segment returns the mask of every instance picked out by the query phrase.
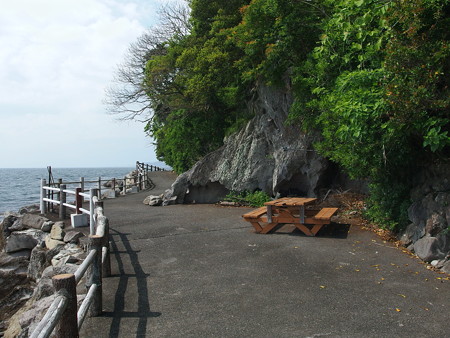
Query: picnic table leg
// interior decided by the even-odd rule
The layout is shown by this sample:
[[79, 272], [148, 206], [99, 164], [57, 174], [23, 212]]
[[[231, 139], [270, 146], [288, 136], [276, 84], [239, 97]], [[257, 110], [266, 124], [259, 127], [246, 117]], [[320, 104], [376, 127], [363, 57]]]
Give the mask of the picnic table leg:
[[253, 221], [249, 222], [252, 224], [255, 229], [256, 232], [260, 233], [263, 229], [259, 223], [260, 222]]
[[325, 224], [315, 224], [311, 230], [311, 232], [312, 232], [314, 236], [318, 233], [323, 226]]
[[267, 217], [268, 223], [272, 223], [272, 205], [267, 205]]
[[262, 234], [266, 234], [275, 228], [279, 223], [273, 222], [275, 223], [270, 223], [265, 226], [260, 233]]
[[303, 224], [297, 223], [295, 223], [295, 226], [305, 234], [305, 235], [310, 236], [310, 237], [315, 235], [310, 229]]

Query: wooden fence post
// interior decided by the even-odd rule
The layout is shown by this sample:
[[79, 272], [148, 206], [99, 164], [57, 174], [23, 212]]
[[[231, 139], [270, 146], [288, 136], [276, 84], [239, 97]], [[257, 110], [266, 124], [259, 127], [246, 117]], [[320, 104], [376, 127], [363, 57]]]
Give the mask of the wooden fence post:
[[124, 176], [123, 181], [123, 195], [126, 195], [126, 189], [127, 185], [126, 184], [127, 180], [126, 176]]
[[[84, 177], [80, 177], [80, 184], [81, 192], [84, 193], [85, 185], [85, 179]], [[82, 195], [81, 197], [81, 203], [85, 202], [84, 201], [84, 197]]]
[[41, 179], [41, 183], [40, 198], [40, 213], [42, 214], [46, 214], [46, 203], [44, 200], [44, 199], [46, 196], [45, 190], [44, 188], [46, 185], [46, 181], [45, 179]]
[[82, 190], [81, 188], [76, 188], [75, 190], [75, 194], [76, 210], [76, 214], [81, 214], [81, 210], [79, 209], [82, 207], [83, 199], [82, 201], [82, 196], [80, 194]]
[[103, 237], [96, 235], [89, 235], [89, 250], [95, 249], [97, 252], [93, 261], [86, 273], [86, 288], [89, 289], [91, 285], [95, 284], [98, 286], [96, 291], [93, 297], [92, 302], [89, 308], [89, 315], [91, 317], [100, 315], [102, 312], [102, 266], [101, 268], [102, 260], [102, 243]]
[[66, 338], [79, 337], [78, 331], [77, 318], [77, 304], [76, 285], [75, 276], [72, 274], [60, 274], [62, 275], [57, 275], [52, 278], [52, 282], [56, 292], [60, 292], [68, 298], [67, 306], [61, 317], [56, 327], [54, 332], [57, 338]]
[[66, 206], [65, 208], [64, 203], [66, 203], [66, 193], [63, 191], [66, 189], [66, 185], [64, 184], [60, 184], [59, 196], [59, 200], [60, 204], [59, 205], [59, 218], [62, 220], [64, 220], [65, 216], [65, 212]]

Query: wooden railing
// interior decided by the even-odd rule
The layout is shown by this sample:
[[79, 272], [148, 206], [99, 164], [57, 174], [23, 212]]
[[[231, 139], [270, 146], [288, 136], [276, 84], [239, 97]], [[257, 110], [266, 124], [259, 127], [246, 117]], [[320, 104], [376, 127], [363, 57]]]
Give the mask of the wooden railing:
[[[109, 223], [108, 218], [104, 215], [103, 202], [98, 201], [98, 197], [94, 197], [95, 209], [94, 217], [96, 221], [96, 226], [95, 233], [89, 236], [89, 252], [87, 257], [79, 267], [74, 274], [63, 274], [54, 276], [52, 280], [55, 291], [56, 297], [45, 315], [36, 328], [29, 337], [36, 338], [44, 338], [49, 337], [53, 332], [55, 337], [78, 337], [80, 329], [87, 314], [90, 316], [99, 316], [102, 312], [102, 278], [107, 277], [111, 275], [109, 244]], [[77, 284], [81, 281], [86, 273], [85, 283], [88, 293], [77, 311], [77, 297], [76, 290]]]

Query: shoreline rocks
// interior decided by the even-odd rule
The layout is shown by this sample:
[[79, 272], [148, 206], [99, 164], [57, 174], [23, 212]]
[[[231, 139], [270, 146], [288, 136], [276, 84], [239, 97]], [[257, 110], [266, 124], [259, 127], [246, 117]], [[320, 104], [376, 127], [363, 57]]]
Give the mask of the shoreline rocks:
[[[78, 268], [78, 264], [86, 257], [86, 253], [79, 243], [84, 234], [75, 230], [65, 230], [65, 222], [53, 222], [47, 218], [37, 214], [29, 212], [22, 208], [20, 213], [7, 213], [0, 225], [0, 327], [11, 327], [4, 333], [10, 336], [25, 335], [27, 330], [33, 328], [46, 312], [40, 308], [31, 313], [27, 313], [26, 323], [20, 318], [21, 314], [20, 309], [32, 309], [34, 303], [45, 297], [51, 297], [54, 291], [51, 280], [52, 275], [63, 273], [73, 273]], [[0, 329], [1, 337], [3, 329]]]

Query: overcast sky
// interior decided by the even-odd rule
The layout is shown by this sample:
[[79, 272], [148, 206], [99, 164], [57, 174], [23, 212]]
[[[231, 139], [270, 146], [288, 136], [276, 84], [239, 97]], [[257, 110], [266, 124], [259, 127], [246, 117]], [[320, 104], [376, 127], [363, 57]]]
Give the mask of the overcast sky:
[[124, 55], [130, 44], [149, 27], [157, 23], [157, 10], [161, 5], [171, 1], [155, 0], [0, 0], [0, 168], [33, 167], [96, 167], [133, 166], [137, 160], [147, 162], [156, 161], [151, 140], [144, 135], [142, 122], [120, 122], [108, 115], [103, 104], [105, 88], [111, 84], [115, 68], [123, 61]]

